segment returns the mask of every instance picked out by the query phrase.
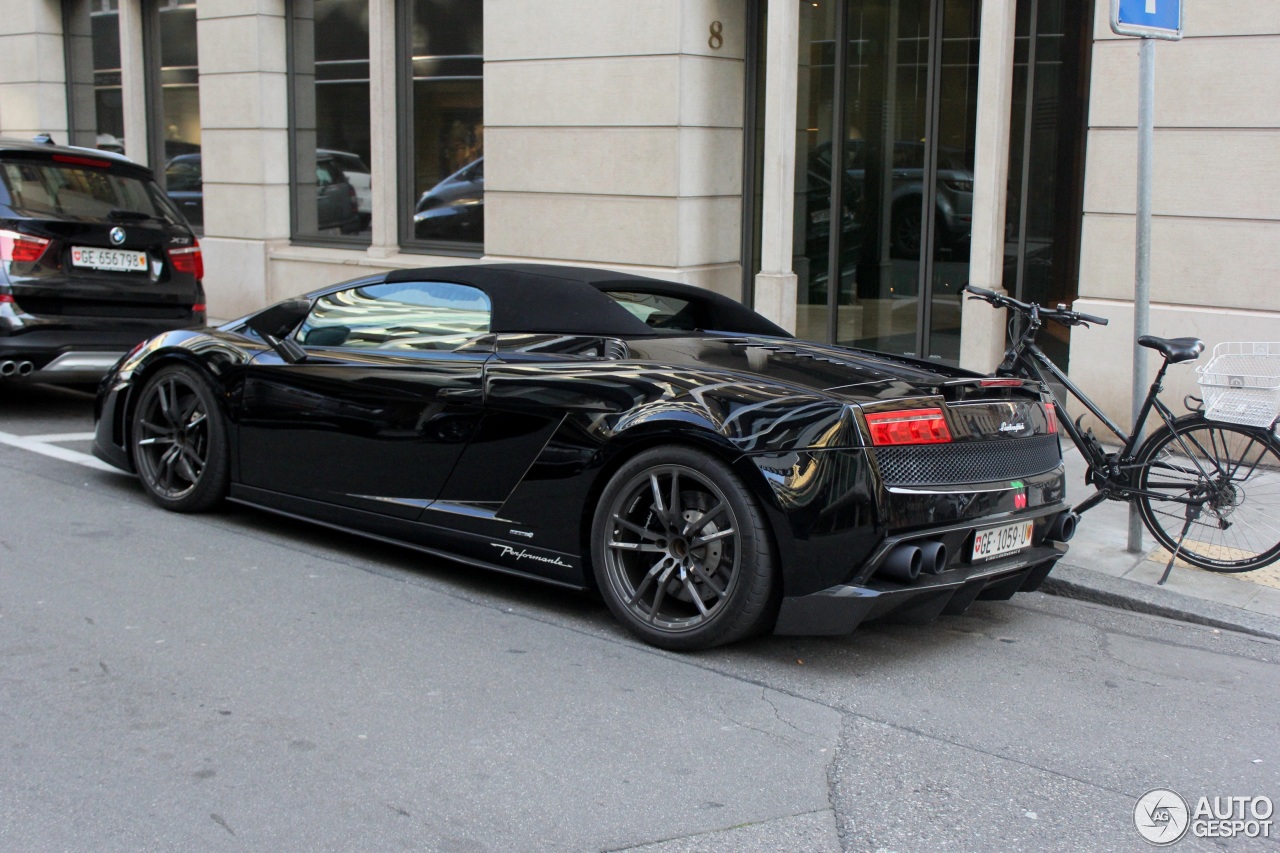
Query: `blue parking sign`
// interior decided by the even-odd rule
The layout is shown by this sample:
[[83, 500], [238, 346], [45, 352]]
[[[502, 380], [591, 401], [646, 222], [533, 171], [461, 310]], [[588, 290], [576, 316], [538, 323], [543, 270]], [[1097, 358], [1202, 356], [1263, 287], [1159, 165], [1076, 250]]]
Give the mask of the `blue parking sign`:
[[1111, 29], [1118, 34], [1179, 40], [1182, 33], [1182, 0], [1111, 0]]

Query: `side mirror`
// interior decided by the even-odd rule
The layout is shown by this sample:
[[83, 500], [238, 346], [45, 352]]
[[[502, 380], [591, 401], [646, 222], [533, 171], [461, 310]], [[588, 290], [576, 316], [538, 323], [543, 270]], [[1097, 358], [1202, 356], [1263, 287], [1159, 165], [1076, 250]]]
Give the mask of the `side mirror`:
[[271, 306], [249, 319], [246, 325], [258, 334], [288, 363], [297, 363], [306, 359], [306, 352], [295, 342], [288, 337], [307, 316], [312, 308], [310, 302], [304, 299], [292, 299]]

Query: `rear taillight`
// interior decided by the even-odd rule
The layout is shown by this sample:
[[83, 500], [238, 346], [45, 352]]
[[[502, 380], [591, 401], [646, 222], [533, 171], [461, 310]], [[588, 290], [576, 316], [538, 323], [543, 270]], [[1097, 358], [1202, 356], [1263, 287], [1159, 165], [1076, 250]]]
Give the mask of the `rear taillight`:
[[50, 244], [49, 239], [7, 230], [0, 230], [0, 260], [9, 262], [30, 263], [40, 260]]
[[202, 256], [198, 241], [190, 247], [175, 249], [169, 249], [168, 253], [171, 265], [175, 271], [191, 274], [198, 280], [202, 280], [204, 271]]
[[1015, 378], [997, 378], [993, 379], [989, 378], [980, 380], [980, 387], [986, 388], [1005, 387], [1021, 387], [1024, 380]]
[[942, 410], [938, 408], [926, 408], [869, 414], [865, 416], [871, 434], [872, 444], [878, 446], [947, 443], [952, 440]]
[[1058, 430], [1056, 411], [1056, 407], [1054, 403], [1045, 403], [1047, 426], [1047, 430], [1049, 434], [1056, 434]]
[[0, 304], [15, 304], [14, 297], [10, 294], [0, 294]]

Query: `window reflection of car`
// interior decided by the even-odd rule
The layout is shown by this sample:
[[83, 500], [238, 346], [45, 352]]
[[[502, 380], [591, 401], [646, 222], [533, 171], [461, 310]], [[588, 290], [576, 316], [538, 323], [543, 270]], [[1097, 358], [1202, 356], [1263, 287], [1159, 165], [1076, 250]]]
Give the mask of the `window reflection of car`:
[[355, 188], [361, 230], [367, 229], [371, 218], [372, 203], [371, 198], [371, 171], [366, 163], [356, 154], [326, 149], [317, 149], [317, 156], [329, 159], [341, 169], [346, 179]]
[[484, 159], [481, 157], [441, 181], [422, 195], [416, 205], [414, 219], [415, 236], [420, 239], [434, 239], [467, 242], [483, 242], [484, 206]]
[[165, 170], [165, 180], [166, 194], [179, 209], [191, 225], [203, 226], [202, 166], [201, 153], [176, 155], [167, 162]]
[[[966, 252], [972, 226], [973, 172], [965, 162], [962, 152], [952, 148], [940, 147], [937, 152], [936, 189], [937, 240], [939, 247]], [[895, 253], [903, 257], [919, 257], [925, 150], [923, 143], [899, 141], [895, 143], [893, 174], [894, 178], [893, 190], [894, 208], [891, 244]]]
[[343, 233], [355, 233], [359, 231], [361, 222], [356, 191], [334, 159], [318, 155], [316, 161], [317, 228], [321, 231], [337, 228]]
[[[924, 165], [925, 147], [923, 143], [899, 140], [894, 144], [891, 193], [890, 246], [893, 257], [919, 258], [924, 187]], [[963, 152], [942, 146], [937, 153], [936, 210], [938, 248], [966, 253], [972, 226], [973, 173], [966, 163]], [[846, 212], [863, 210], [862, 197], [867, 185], [867, 171], [870, 154], [865, 139], [847, 141], [845, 151], [845, 170], [850, 182], [845, 187]], [[823, 144], [812, 154], [810, 166], [811, 186], [814, 174], [829, 175], [831, 168], [831, 145]], [[811, 199], [811, 220], [818, 214]], [[819, 186], [829, 187], [829, 178]], [[847, 232], [852, 226], [847, 222], [844, 227]]]
[[[316, 165], [317, 226], [319, 230], [338, 229], [344, 233], [354, 233], [360, 230], [361, 221], [356, 191], [335, 159], [318, 152]], [[193, 225], [203, 225], [203, 199], [202, 156], [199, 152], [175, 156], [169, 160], [165, 170], [167, 195]]]

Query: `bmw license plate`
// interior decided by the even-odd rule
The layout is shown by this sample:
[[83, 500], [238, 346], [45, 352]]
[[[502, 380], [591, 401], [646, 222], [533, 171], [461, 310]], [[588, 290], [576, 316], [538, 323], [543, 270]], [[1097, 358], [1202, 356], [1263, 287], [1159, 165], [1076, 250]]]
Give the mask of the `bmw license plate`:
[[145, 252], [124, 250], [73, 246], [71, 250], [72, 266], [100, 270], [126, 272], [145, 272], [147, 268], [147, 256]]
[[984, 561], [1017, 552], [1031, 545], [1034, 526], [1034, 521], [1024, 521], [976, 531], [971, 560], [973, 562]]

